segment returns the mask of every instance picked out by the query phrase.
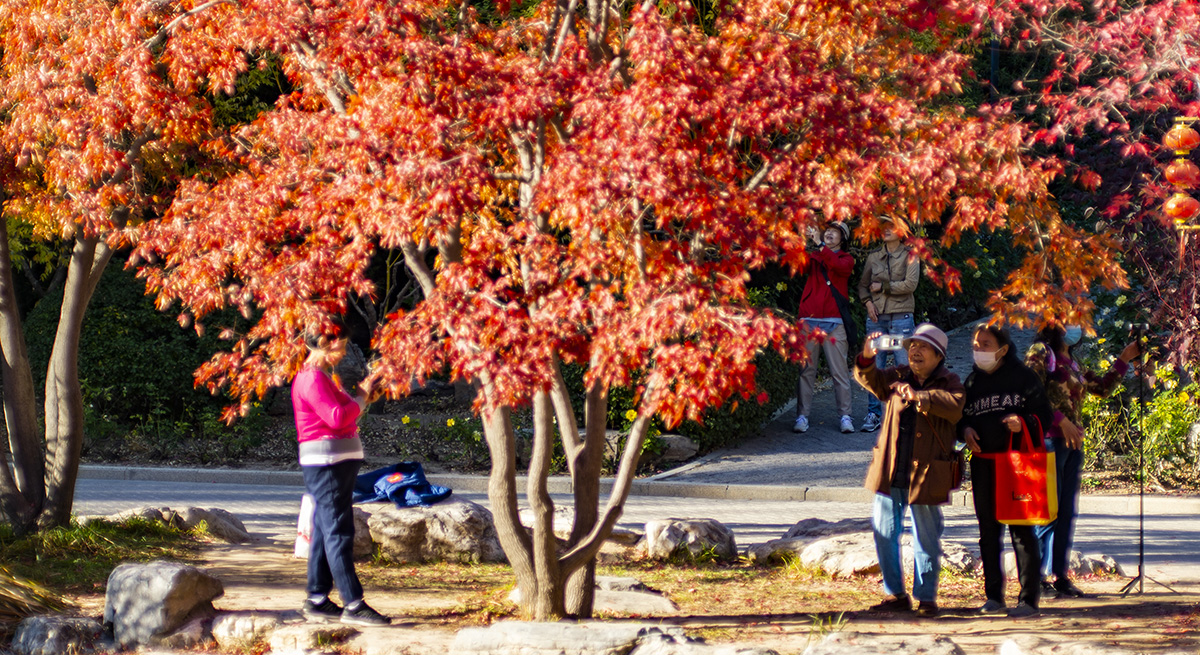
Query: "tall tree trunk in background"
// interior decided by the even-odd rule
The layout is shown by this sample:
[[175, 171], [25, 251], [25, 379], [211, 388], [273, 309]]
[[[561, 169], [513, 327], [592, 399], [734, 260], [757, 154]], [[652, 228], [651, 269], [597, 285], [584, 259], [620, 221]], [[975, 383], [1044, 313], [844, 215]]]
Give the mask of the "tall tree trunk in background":
[[[589, 390], [586, 397], [584, 418], [585, 434], [582, 447], [576, 455], [572, 469], [572, 483], [575, 513], [573, 528], [568, 542], [571, 547], [579, 545], [595, 526], [599, 518], [599, 485], [605, 445], [608, 398], [606, 390], [597, 384]], [[596, 562], [594, 558], [570, 575], [566, 592], [566, 606], [568, 614], [580, 618], [591, 618], [594, 607]]]
[[3, 383], [3, 407], [11, 457], [11, 472], [4, 452], [0, 450], [0, 503], [5, 519], [20, 533], [30, 530], [45, 498], [44, 463], [36, 411], [36, 395], [13, 283], [13, 270], [9, 247], [7, 221], [0, 217], [0, 347], [3, 357], [0, 367]]
[[111, 249], [100, 239], [79, 237], [76, 241], [68, 271], [60, 317], [47, 372], [45, 392], [46, 502], [38, 519], [38, 527], [43, 528], [65, 525], [70, 518], [84, 435], [84, 412], [78, 369], [79, 344], [83, 319], [88, 305], [101, 276], [112, 254]]

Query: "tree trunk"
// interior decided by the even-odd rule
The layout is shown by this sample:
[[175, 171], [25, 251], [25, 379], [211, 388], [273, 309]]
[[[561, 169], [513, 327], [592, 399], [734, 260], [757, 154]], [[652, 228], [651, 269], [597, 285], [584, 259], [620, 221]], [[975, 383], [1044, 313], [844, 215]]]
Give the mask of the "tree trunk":
[[536, 587], [534, 595], [524, 602], [537, 620], [553, 620], [565, 617], [565, 589], [558, 559], [557, 544], [554, 529], [554, 505], [549, 493], [547, 482], [553, 455], [554, 432], [552, 408], [548, 393], [540, 392], [535, 395], [533, 403], [534, 437], [528, 480], [527, 499], [533, 512], [533, 559], [536, 578]]
[[13, 284], [13, 270], [9, 247], [9, 239], [6, 220], [0, 217], [0, 349], [3, 355], [0, 371], [3, 382], [3, 407], [12, 461], [11, 473], [4, 453], [0, 450], [0, 501], [5, 519], [20, 533], [30, 530], [45, 498], [44, 475], [44, 462], [38, 430], [35, 390]]
[[[588, 390], [585, 407], [585, 441], [576, 458], [572, 469], [575, 515], [569, 546], [574, 547], [581, 543], [594, 528], [599, 518], [599, 481], [605, 444], [608, 398], [604, 389], [597, 385]], [[579, 618], [591, 618], [594, 608], [596, 558], [592, 558], [583, 566], [573, 571], [564, 571], [568, 576], [566, 607], [568, 613]]]
[[533, 598], [537, 583], [532, 557], [532, 541], [520, 522], [517, 507], [515, 441], [512, 429], [510, 412], [506, 407], [494, 410], [485, 409], [483, 414], [484, 428], [492, 463], [488, 486], [488, 494], [500, 543], [514, 571], [519, 591], [524, 599]]
[[105, 267], [113, 253], [100, 239], [78, 237], [70, 261], [59, 322], [47, 372], [45, 405], [46, 479], [46, 501], [38, 520], [39, 527], [46, 528], [68, 524], [70, 518], [83, 440], [84, 411], [78, 369], [79, 344], [83, 319], [88, 305]]

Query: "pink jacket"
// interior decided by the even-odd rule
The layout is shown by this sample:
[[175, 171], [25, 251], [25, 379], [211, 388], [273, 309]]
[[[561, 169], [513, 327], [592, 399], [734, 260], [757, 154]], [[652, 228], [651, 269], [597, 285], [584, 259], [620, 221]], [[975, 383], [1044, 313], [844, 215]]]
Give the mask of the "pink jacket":
[[300, 465], [327, 465], [350, 459], [362, 459], [363, 455], [356, 422], [361, 412], [360, 404], [344, 391], [326, 374], [315, 367], [305, 366], [294, 378], [291, 391], [298, 441], [300, 445]]

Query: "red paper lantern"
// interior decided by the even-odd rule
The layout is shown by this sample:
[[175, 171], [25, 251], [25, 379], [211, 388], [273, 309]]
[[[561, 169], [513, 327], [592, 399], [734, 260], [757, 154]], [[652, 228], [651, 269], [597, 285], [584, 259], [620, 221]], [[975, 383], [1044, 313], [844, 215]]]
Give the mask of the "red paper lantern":
[[1200, 145], [1200, 133], [1190, 127], [1183, 124], [1177, 123], [1165, 136], [1163, 142], [1166, 147], [1176, 151], [1179, 154], [1185, 154]]
[[1200, 201], [1198, 201], [1187, 193], [1177, 192], [1167, 200], [1163, 207], [1164, 212], [1178, 223], [1184, 223], [1189, 222], [1200, 213]]
[[1165, 176], [1168, 181], [1177, 186], [1188, 188], [1193, 188], [1200, 187], [1200, 167], [1188, 160], [1182, 159], [1177, 159], [1168, 165], [1165, 171]]

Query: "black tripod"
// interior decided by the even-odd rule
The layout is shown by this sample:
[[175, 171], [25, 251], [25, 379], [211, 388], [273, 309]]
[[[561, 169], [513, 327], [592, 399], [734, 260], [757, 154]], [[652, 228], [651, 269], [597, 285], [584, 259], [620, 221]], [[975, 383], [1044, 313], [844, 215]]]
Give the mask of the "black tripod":
[[1121, 589], [1121, 595], [1126, 596], [1131, 593], [1144, 594], [1144, 581], [1148, 580], [1165, 588], [1174, 593], [1180, 593], [1169, 586], [1145, 574], [1144, 496], [1146, 475], [1144, 458], [1145, 438], [1143, 427], [1143, 420], [1145, 396], [1145, 370], [1146, 358], [1142, 356], [1144, 351], [1145, 335], [1148, 325], [1140, 324], [1135, 326], [1139, 351], [1139, 366], [1137, 371], [1138, 383], [1138, 400], [1136, 434], [1138, 445], [1139, 462], [1138, 467], [1139, 491], [1139, 539], [1138, 574]]

